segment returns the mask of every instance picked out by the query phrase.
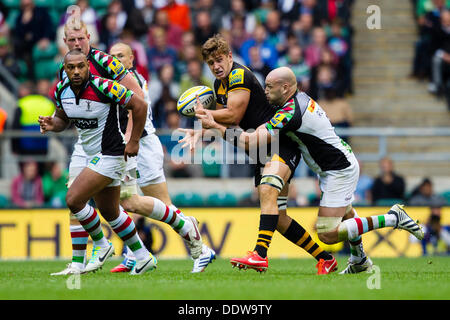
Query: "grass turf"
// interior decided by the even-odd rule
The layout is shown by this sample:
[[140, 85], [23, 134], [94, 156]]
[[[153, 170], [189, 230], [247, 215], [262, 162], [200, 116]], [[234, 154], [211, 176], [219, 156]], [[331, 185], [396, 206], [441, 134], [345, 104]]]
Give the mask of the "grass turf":
[[[49, 273], [62, 270], [65, 265], [65, 261], [0, 261], [0, 299], [114, 299], [201, 300], [283, 300], [328, 299], [450, 299], [450, 257], [424, 257], [422, 258], [384, 258], [372, 259], [379, 268], [380, 289], [369, 289], [367, 285], [374, 273], [365, 273], [353, 275], [340, 275], [336, 273], [323, 276], [316, 276], [315, 261], [311, 259], [271, 259], [269, 271], [261, 274], [251, 270], [241, 271], [232, 268], [228, 259], [218, 259], [201, 274], [190, 274], [191, 260], [160, 260], [156, 270], [135, 278], [127, 274], [112, 274], [108, 271], [120, 261], [116, 260], [108, 261], [100, 272], [80, 276], [80, 289], [67, 289], [67, 276], [53, 277]], [[345, 267], [346, 257], [339, 257], [339, 271]]]

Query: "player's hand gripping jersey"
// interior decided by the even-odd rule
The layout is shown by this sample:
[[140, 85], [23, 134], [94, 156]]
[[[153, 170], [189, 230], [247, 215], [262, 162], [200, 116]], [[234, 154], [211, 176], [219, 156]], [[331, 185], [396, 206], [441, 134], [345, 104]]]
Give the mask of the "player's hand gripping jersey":
[[70, 83], [67, 77], [58, 83], [55, 93], [55, 99], [57, 108], [62, 109], [70, 120], [72, 121], [77, 129], [84, 152], [89, 156], [99, 153], [106, 155], [116, 156], [123, 155], [125, 146], [124, 136], [121, 127], [119, 119], [119, 114], [129, 101], [134, 93], [118, 83], [118, 82], [95, 76], [91, 74], [86, 85], [77, 96], [70, 87]]
[[270, 121], [266, 123], [266, 127], [272, 136], [278, 135], [289, 137], [298, 147], [301, 151], [305, 161], [308, 165], [315, 173], [320, 174], [326, 171], [335, 170], [341, 170], [350, 166], [353, 159], [354, 155], [350, 146], [336, 135], [334, 128], [327, 117], [325, 112], [316, 102], [303, 92], [298, 92], [279, 109]]

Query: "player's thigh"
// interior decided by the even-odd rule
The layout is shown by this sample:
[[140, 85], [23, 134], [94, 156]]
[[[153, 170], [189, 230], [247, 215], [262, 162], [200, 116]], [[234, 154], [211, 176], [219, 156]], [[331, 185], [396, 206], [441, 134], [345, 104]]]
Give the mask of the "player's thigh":
[[84, 168], [83, 170], [77, 177], [69, 188], [67, 193], [66, 200], [69, 207], [76, 205], [80, 205], [87, 202], [96, 194], [110, 184], [113, 180], [110, 178], [100, 174], [96, 172], [89, 168]]
[[157, 136], [152, 134], [140, 139], [140, 148], [139, 153], [137, 157], [137, 183], [141, 189], [146, 187], [150, 185], [155, 185], [166, 181], [163, 168], [164, 160], [164, 155], [162, 146]]
[[98, 208], [102, 215], [107, 221], [111, 221], [118, 218], [119, 214], [119, 201], [120, 189], [119, 185], [114, 187], [107, 187], [98, 192], [94, 197], [94, 200]]
[[359, 172], [359, 167], [357, 165], [352, 165], [346, 169], [333, 171], [329, 171], [319, 177], [319, 186], [322, 193], [319, 208], [319, 216], [327, 216], [344, 217], [347, 212], [347, 210], [351, 205], [354, 199], [354, 194], [358, 180]]

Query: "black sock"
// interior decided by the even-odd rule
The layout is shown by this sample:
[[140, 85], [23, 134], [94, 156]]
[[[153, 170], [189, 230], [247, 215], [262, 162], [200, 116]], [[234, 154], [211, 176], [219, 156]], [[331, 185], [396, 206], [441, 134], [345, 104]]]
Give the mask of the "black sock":
[[279, 216], [277, 215], [273, 215], [261, 214], [260, 219], [260, 223], [257, 243], [256, 244], [255, 249], [260, 257], [265, 258], [267, 255], [267, 251], [270, 245], [272, 237], [277, 225]]

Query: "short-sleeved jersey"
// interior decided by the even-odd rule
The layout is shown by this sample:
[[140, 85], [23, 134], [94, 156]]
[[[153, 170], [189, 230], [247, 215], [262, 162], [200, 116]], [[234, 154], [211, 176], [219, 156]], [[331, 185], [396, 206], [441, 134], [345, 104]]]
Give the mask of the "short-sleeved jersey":
[[266, 128], [272, 136], [284, 135], [290, 138], [298, 147], [301, 151], [305, 161], [312, 170], [318, 174], [331, 170], [341, 170], [351, 166], [350, 157], [354, 157], [350, 146], [336, 135], [334, 128], [331, 124], [324, 111], [316, 102], [303, 92], [297, 92], [294, 96], [289, 99], [266, 124]]
[[255, 129], [269, 120], [274, 115], [276, 110], [272, 108], [265, 96], [264, 90], [253, 73], [246, 67], [234, 62], [226, 83], [216, 79], [214, 83], [214, 88], [216, 96], [216, 102], [226, 107], [229, 92], [239, 89], [250, 91], [250, 99], [245, 113], [239, 125], [243, 130]]
[[74, 124], [77, 129], [84, 152], [89, 156], [100, 153], [104, 155], [109, 155], [114, 156], [123, 155], [125, 146], [124, 136], [119, 117], [120, 110], [125, 108], [134, 93], [118, 83], [118, 82], [96, 76], [91, 74], [84, 88], [76, 95], [70, 86], [70, 82], [67, 77], [58, 83], [55, 92], [55, 97], [56, 107], [64, 111], [67, 116]]

